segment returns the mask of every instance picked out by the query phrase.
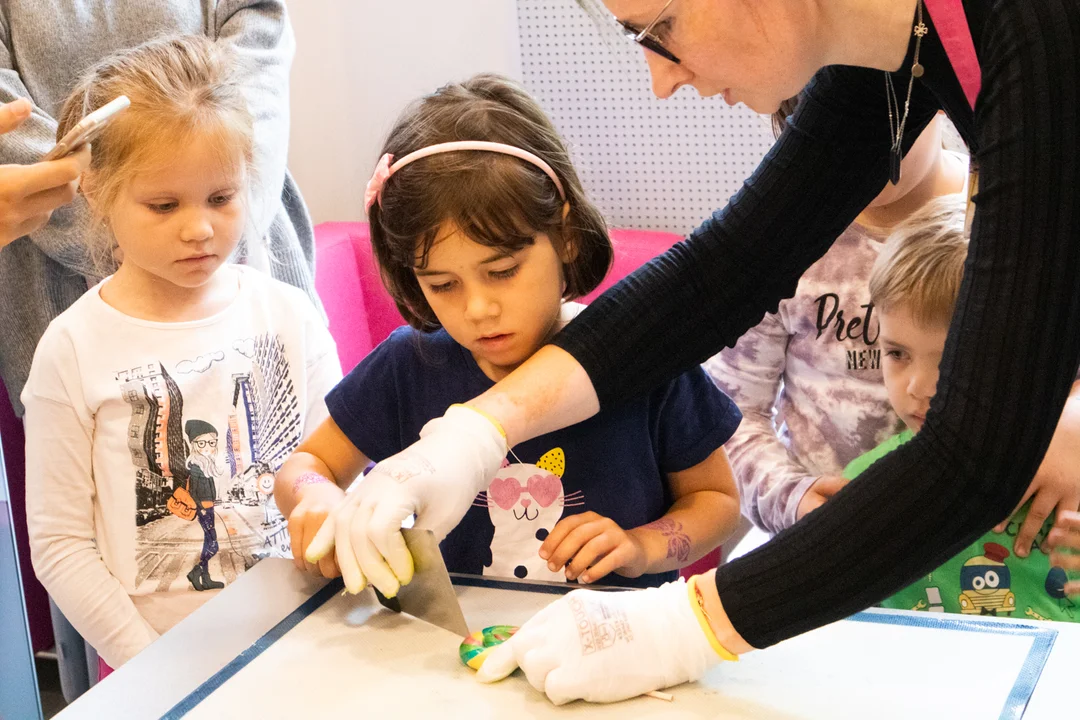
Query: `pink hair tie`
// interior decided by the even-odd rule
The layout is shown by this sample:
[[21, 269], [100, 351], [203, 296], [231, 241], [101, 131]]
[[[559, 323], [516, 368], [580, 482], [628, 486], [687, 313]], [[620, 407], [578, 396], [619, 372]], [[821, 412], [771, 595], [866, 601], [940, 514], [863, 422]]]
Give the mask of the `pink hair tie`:
[[381, 194], [388, 179], [396, 172], [411, 162], [440, 153], [469, 150], [492, 152], [513, 156], [530, 163], [542, 170], [554, 183], [562, 200], [567, 199], [561, 182], [549, 164], [536, 155], [526, 150], [507, 144], [483, 141], [456, 141], [432, 145], [413, 152], [394, 162], [391, 154], [384, 154], [377, 165], [373, 174], [366, 187], [365, 196], [365, 208], [368, 212], [375, 203], [381, 203]]

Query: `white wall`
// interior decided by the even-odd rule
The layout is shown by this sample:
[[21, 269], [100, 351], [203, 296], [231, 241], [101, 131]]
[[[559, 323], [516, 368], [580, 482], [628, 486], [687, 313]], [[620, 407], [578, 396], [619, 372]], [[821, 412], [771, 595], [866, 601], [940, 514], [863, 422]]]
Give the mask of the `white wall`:
[[405, 104], [451, 80], [460, 80], [481, 71], [494, 71], [521, 78], [516, 3], [511, 0], [287, 0], [297, 40], [297, 51], [292, 73], [292, 126], [288, 162], [316, 222], [363, 219], [362, 194], [386, 133]]

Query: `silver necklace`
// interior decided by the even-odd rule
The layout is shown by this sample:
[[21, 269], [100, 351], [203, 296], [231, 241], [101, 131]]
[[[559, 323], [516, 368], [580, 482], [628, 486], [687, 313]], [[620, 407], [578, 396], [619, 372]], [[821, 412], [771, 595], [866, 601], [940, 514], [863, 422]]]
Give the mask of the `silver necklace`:
[[913, 28], [913, 33], [916, 38], [914, 55], [902, 118], [898, 98], [894, 87], [891, 73], [885, 72], [891, 144], [890, 157], [890, 182], [895, 185], [899, 183], [901, 175], [901, 168], [903, 137], [909, 110], [914, 79], [924, 76], [924, 68], [919, 61], [922, 38], [929, 32], [923, 21], [923, 0], [918, 0], [916, 22]]

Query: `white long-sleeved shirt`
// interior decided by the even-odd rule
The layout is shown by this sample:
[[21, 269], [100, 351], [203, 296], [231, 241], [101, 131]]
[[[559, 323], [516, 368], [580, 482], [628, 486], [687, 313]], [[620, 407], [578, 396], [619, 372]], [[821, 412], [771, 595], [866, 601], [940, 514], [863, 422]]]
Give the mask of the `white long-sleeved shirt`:
[[[254, 122], [256, 185], [251, 209], [254, 239], [243, 246], [236, 259], [306, 291], [317, 304], [313, 278], [314, 240], [312, 223], [300, 192], [286, 168], [289, 132], [289, 73], [296, 45], [284, 0], [7, 0], [0, 2], [0, 103], [26, 97], [34, 103], [32, 115], [18, 128], [0, 137], [0, 163], [30, 164], [39, 160], [56, 143], [57, 114], [81, 73], [108, 55], [165, 34], [200, 34], [233, 49], [252, 70], [243, 87]], [[56, 211], [47, 225], [5, 247], [0, 257], [0, 372], [17, 413], [23, 413], [19, 400], [35, 348], [48, 323], [86, 291], [88, 279], [106, 275], [84, 241], [92, 213], [82, 196]]]
[[228, 309], [203, 320], [175, 323], [151, 322], [127, 316], [103, 301], [96, 286], [50, 324], [37, 350], [22, 398], [26, 408], [27, 510], [33, 568], [66, 617], [111, 666], [118, 667], [216, 593], [196, 590], [187, 577], [204, 548], [204, 534], [198, 520], [186, 521], [167, 512], [166, 502], [176, 487], [189, 487], [190, 469], [197, 464], [214, 479], [217, 552], [209, 561], [209, 577], [227, 584], [263, 556], [289, 556], [287, 527], [271, 498], [272, 475], [305, 435], [327, 416], [324, 397], [342, 376], [335, 346], [318, 313], [303, 292], [247, 268], [231, 266], [218, 272], [237, 272], [240, 290]]

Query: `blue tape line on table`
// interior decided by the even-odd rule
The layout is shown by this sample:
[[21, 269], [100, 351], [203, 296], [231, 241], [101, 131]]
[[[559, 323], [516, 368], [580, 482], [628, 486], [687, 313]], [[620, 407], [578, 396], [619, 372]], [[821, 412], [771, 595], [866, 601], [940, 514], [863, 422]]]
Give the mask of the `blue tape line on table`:
[[199, 686], [164, 715], [161, 720], [174, 720], [182, 717], [195, 708], [198, 704], [239, 672], [283, 636], [344, 588], [342, 578], [337, 578], [331, 581], [224, 667]]
[[[1031, 636], [1033, 643], [998, 720], [1021, 720], [1047, 661], [1057, 636], [1056, 630], [1029, 624], [1009, 624], [978, 620], [961, 616], [914, 615], [864, 612], [847, 618], [852, 621], [970, 632]], [[339, 578], [331, 581], [228, 664], [188, 695], [163, 716], [161, 720], [176, 720], [184, 716], [288, 632], [343, 589], [343, 581]], [[578, 588], [574, 585], [530, 583], [466, 575], [452, 574], [451, 579], [457, 585], [551, 594], [565, 594]]]
[[851, 621], [886, 624], [989, 634], [1032, 636], [1033, 642], [1000, 715], [998, 720], [1020, 720], [1024, 714], [1048, 659], [1058, 634], [1057, 630], [1033, 624], [1003, 623], [954, 615], [908, 614], [899, 615], [880, 613], [863, 612], [849, 617]]

